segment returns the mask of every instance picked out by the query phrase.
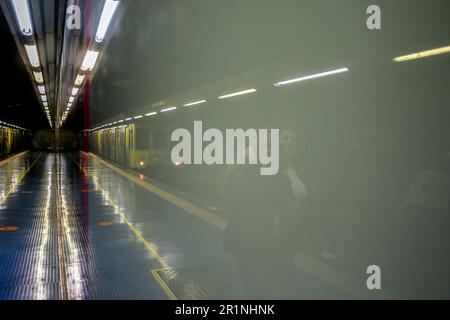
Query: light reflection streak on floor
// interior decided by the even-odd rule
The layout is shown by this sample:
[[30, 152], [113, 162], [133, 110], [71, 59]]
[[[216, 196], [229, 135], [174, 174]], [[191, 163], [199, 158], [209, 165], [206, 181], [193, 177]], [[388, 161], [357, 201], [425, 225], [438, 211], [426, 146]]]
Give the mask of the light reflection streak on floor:
[[[64, 249], [67, 264], [66, 265], [66, 273], [69, 299], [74, 300], [81, 300], [85, 298], [85, 291], [83, 287], [80, 252], [72, 233], [70, 217], [75, 218], [74, 212], [70, 212], [68, 204], [68, 187], [67, 183], [68, 179], [62, 179], [68, 174], [67, 161], [64, 161], [64, 166], [62, 163], [59, 167], [60, 181], [60, 199], [59, 199], [61, 206], [61, 218], [64, 237]], [[78, 226], [74, 218], [71, 222]]]
[[21, 179], [27, 171], [27, 166], [22, 163], [18, 169], [16, 169], [15, 162], [24, 161], [20, 158], [17, 158], [12, 161], [0, 167], [1, 171], [0, 180], [0, 209], [6, 208], [3, 205], [3, 204], [8, 196], [12, 193], [16, 191], [17, 186], [18, 186]]
[[[51, 199], [53, 183], [53, 170], [48, 170], [46, 186], [46, 197], [44, 209], [44, 221], [43, 226], [42, 237], [38, 253], [38, 260], [37, 267], [36, 278], [38, 282], [38, 287], [36, 295], [36, 300], [44, 300], [49, 298], [46, 290], [45, 279], [46, 269], [49, 267], [46, 265], [47, 247], [49, 239], [50, 227], [50, 213]], [[46, 163], [46, 167], [50, 159], [47, 156]]]
[[106, 203], [114, 208], [114, 211], [120, 218], [121, 223], [126, 223], [139, 240], [143, 243], [147, 250], [153, 257], [157, 259], [160, 264], [162, 269], [167, 269], [171, 267], [159, 254], [156, 244], [148, 242], [143, 236], [141, 232], [136, 228], [126, 216], [122, 209], [112, 200], [110, 196], [108, 191], [104, 190], [98, 181], [98, 176], [94, 173], [92, 171], [90, 175], [95, 186], [95, 190], [101, 192], [102, 196]]

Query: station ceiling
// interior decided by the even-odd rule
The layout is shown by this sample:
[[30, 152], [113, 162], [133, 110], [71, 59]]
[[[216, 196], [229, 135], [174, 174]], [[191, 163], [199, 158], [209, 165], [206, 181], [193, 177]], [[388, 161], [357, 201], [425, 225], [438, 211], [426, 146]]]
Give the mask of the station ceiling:
[[4, 15], [0, 13], [0, 38], [2, 43], [0, 53], [2, 64], [1, 88], [0, 107], [0, 121], [8, 122], [26, 128], [35, 129], [48, 127], [47, 121], [33, 88], [33, 84], [30, 80], [26, 67], [17, 52], [17, 48], [14, 39], [6, 22]]
[[[92, 80], [89, 115], [94, 126], [115, 117], [132, 115], [160, 102], [202, 96], [203, 92], [215, 92], [234, 85], [269, 75], [266, 82], [281, 80], [290, 73], [314, 71], [327, 66], [333, 68], [348, 64], [392, 59], [395, 55], [423, 50], [449, 44], [449, 18], [450, 2], [444, 0], [424, 1], [418, 0], [378, 1], [354, 0], [338, 1], [324, 0], [284, 0], [280, 2], [270, 0], [188, 1], [152, 1], [144, 0], [120, 1], [119, 17], [111, 23], [109, 36], [101, 47], [92, 47], [104, 4], [115, 0], [100, 1], [80, 0], [28, 0], [35, 27], [34, 40], [39, 49], [48, 103], [48, 112], [42, 103], [23, 47], [26, 43], [18, 30], [11, 3], [15, 0], [2, 0], [0, 17], [1, 51], [3, 69], [0, 103], [0, 119], [31, 129], [62, 125], [79, 126], [82, 115], [82, 88], [74, 99], [72, 109], [68, 110], [69, 100], [87, 50], [96, 50], [100, 53], [95, 75]], [[383, 11], [383, 29], [369, 32], [365, 26], [366, 16], [365, 10], [369, 4], [379, 4]], [[67, 18], [67, 7], [77, 4], [83, 13], [81, 29], [68, 31], [65, 25]]]

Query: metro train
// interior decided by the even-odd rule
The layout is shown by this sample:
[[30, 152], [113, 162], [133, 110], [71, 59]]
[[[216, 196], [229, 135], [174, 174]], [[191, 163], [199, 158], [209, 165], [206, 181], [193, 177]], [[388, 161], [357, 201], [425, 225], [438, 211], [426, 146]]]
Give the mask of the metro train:
[[27, 131], [21, 129], [17, 129], [3, 126], [0, 126], [0, 159], [12, 153], [19, 151], [24, 150], [28, 144], [27, 143], [27, 138], [29, 137]]
[[124, 125], [91, 132], [89, 136], [90, 140], [90, 150], [111, 161], [130, 168], [137, 169], [145, 169], [151, 160], [151, 153], [148, 149], [148, 135], [144, 133], [147, 131], [147, 127], [134, 124], [127, 124], [129, 125]]

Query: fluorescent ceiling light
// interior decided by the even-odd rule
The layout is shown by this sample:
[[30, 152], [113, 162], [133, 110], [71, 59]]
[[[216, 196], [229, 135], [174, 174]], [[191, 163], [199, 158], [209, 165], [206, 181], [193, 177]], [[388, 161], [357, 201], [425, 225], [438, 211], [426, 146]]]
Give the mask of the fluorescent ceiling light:
[[33, 30], [28, 1], [29, 0], [12, 0], [12, 2], [16, 16], [19, 27], [22, 34], [26, 36], [30, 36], [33, 34]]
[[99, 52], [98, 51], [94, 51], [88, 50], [85, 56], [81, 66], [81, 70], [86, 71], [91, 71], [94, 67], [99, 54]]
[[70, 101], [67, 105], [67, 108], [71, 108], [72, 107], [72, 103]]
[[146, 114], [144, 115], [146, 116], [150, 116], [155, 115], [158, 113], [156, 112], [151, 112]]
[[207, 102], [207, 100], [201, 100], [199, 101], [198, 101], [187, 103], [183, 105], [185, 107], [192, 106], [200, 104]]
[[41, 95], [41, 99], [43, 102], [47, 102], [47, 96], [45, 95]]
[[161, 112], [165, 112], [177, 109], [177, 107], [170, 107], [168, 108], [166, 108], [159, 111]]
[[72, 90], [72, 96], [76, 96], [79, 90], [79, 88], [78, 87], [74, 87]]
[[43, 102], [43, 104], [46, 110], [47, 108], [48, 110], [48, 102]]
[[119, 1], [111, 0], [106, 0], [103, 9], [97, 30], [97, 31], [95, 39], [96, 42], [102, 42], [104, 38], [110, 23], [117, 7], [119, 3]]
[[74, 98], [72, 95], [69, 99], [69, 103], [73, 103], [74, 99]]
[[138, 119], [144, 117], [141, 115], [137, 116], [135, 116], [134, 119]]
[[125, 121], [127, 121], [132, 120], [131, 116], [130, 118], [126, 118]]
[[33, 74], [35, 78], [35, 80], [38, 84], [42, 84], [44, 82], [42, 72], [39, 72], [33, 71]]
[[318, 78], [336, 74], [346, 72], [350, 71], [349, 70], [348, 68], [340, 68], [338, 69], [337, 69], [325, 72], [309, 75], [293, 79], [282, 81], [274, 84], [274, 86], [280, 86], [289, 84], [302, 81]]
[[40, 65], [39, 57], [38, 55], [37, 46], [35, 45], [25, 45], [26, 52], [29, 60], [32, 67], [39, 67]]
[[118, 123], [121, 123], [125, 120], [119, 120]]
[[45, 94], [45, 86], [44, 85], [40, 85], [39, 84], [38, 89], [41, 95]]
[[229, 94], [220, 96], [219, 95], [218, 99], [224, 99], [232, 97], [246, 94], [253, 93], [257, 91], [257, 90], [253, 88], [251, 89], [245, 90]]
[[443, 47], [424, 51], [414, 53], [402, 56], [395, 57], [393, 60], [396, 62], [401, 62], [418, 59], [441, 54], [448, 53], [450, 52], [450, 46], [445, 46], [447, 47]]
[[81, 86], [81, 85], [83, 82], [85, 78], [85, 75], [82, 75], [78, 74], [75, 81], [75, 85], [77, 86]]

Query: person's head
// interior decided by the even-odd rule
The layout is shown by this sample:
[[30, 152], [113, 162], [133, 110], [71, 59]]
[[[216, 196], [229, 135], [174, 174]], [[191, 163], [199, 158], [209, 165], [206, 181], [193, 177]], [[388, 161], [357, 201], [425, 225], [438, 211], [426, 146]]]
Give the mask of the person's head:
[[291, 129], [285, 129], [281, 131], [280, 138], [280, 144], [282, 152], [286, 155], [291, 156], [289, 155], [293, 155], [297, 152], [297, 148], [298, 140], [295, 131]]

